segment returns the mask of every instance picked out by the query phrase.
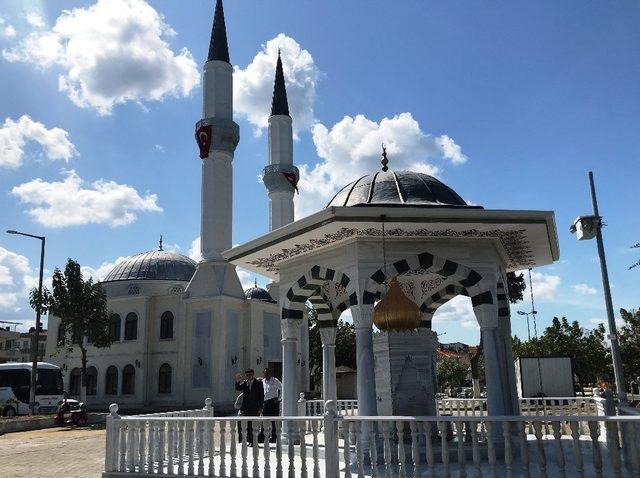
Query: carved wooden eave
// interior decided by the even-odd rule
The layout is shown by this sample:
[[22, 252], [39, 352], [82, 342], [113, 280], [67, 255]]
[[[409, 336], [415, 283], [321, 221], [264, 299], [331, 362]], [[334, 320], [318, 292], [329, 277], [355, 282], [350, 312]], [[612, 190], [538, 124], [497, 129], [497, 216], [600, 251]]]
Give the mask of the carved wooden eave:
[[486, 239], [493, 240], [509, 271], [550, 264], [559, 259], [559, 250], [554, 212], [550, 211], [525, 211], [452, 208], [404, 207], [330, 207], [224, 252], [224, 257], [232, 263], [277, 281], [281, 263], [309, 253], [327, 249], [355, 239], [381, 239], [383, 221], [387, 240], [445, 239], [449, 241], [459, 239], [463, 240]]

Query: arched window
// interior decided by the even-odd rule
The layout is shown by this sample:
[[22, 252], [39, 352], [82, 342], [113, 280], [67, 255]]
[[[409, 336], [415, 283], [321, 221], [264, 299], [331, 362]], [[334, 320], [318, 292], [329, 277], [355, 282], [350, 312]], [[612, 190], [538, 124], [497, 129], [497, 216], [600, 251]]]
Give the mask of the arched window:
[[135, 370], [133, 365], [129, 364], [130, 365], [125, 366], [123, 370], [122, 379], [122, 395], [131, 395], [135, 393]]
[[118, 383], [118, 369], [114, 366], [109, 366], [106, 371], [105, 378], [105, 395], [117, 395]]
[[121, 317], [117, 314], [112, 314], [110, 318], [110, 327], [109, 331], [110, 335], [110, 340], [113, 342], [119, 341], [121, 333]]
[[78, 367], [71, 370], [70, 376], [69, 389], [69, 394], [72, 396], [80, 396], [81, 380], [81, 371]]
[[138, 316], [133, 312], [126, 315], [125, 322], [125, 333], [124, 340], [137, 340], [137, 330]]
[[64, 322], [60, 321], [57, 332], [57, 345], [63, 345], [65, 341], [65, 331]]
[[160, 331], [160, 339], [173, 339], [173, 327], [174, 317], [171, 311], [167, 311], [162, 314], [161, 318]]
[[97, 380], [98, 374], [97, 369], [93, 366], [87, 368], [86, 383], [86, 391], [87, 395], [95, 396], [97, 393]]
[[171, 367], [168, 363], [163, 363], [159, 369], [158, 386], [158, 394], [167, 394], [171, 393], [172, 371]]

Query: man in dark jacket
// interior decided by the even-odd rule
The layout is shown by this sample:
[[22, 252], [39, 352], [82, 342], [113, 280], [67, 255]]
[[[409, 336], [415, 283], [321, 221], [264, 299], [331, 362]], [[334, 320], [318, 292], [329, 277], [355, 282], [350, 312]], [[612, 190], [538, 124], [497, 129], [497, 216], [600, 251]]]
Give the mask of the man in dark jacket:
[[[255, 379], [254, 369], [249, 369], [245, 371], [246, 380], [242, 381], [241, 373], [236, 374], [235, 382], [235, 389], [243, 394], [242, 405], [239, 412], [243, 416], [260, 416], [261, 414], [264, 402], [264, 392], [262, 382]], [[250, 422], [247, 428], [247, 442], [251, 447], [253, 444], [253, 428]], [[239, 441], [242, 442], [242, 430], [239, 426]]]

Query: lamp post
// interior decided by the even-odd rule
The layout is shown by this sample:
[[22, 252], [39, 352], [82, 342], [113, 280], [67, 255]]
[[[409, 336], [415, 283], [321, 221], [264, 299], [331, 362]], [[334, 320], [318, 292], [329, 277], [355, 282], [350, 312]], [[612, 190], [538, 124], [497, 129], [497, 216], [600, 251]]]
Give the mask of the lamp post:
[[530, 315], [534, 315], [537, 314], [537, 311], [533, 310], [531, 312], [517, 311], [517, 314], [522, 316], [526, 316], [527, 320], [528, 338], [529, 342], [531, 340], [530, 325]]
[[43, 277], [45, 246], [45, 237], [41, 236], [33, 235], [13, 230], [6, 230], [8, 234], [20, 235], [41, 240], [40, 268], [39, 273], [39, 284], [38, 288], [39, 294], [39, 301], [36, 310], [36, 322], [34, 334], [32, 338], [32, 347], [31, 349], [32, 365], [30, 391], [30, 408], [31, 414], [35, 414], [35, 399], [37, 379], [37, 369], [39, 342], [39, 334], [41, 326], [41, 306], [40, 301], [42, 297]]
[[599, 257], [609, 332], [608, 338], [610, 339], [615, 381], [616, 381], [616, 389], [620, 403], [626, 403], [627, 399], [619, 342], [612, 303], [608, 272], [602, 237], [602, 219], [599, 213], [593, 176], [593, 172], [589, 171], [588, 175], [590, 187], [593, 215], [589, 216], [579, 216], [570, 228], [570, 232], [575, 233], [579, 240], [586, 240], [596, 238], [598, 253]]

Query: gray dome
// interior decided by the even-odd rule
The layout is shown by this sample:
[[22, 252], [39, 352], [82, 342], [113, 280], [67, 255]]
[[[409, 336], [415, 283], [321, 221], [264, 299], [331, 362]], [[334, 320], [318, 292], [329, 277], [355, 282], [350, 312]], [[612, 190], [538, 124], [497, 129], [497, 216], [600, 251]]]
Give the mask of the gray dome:
[[268, 291], [262, 288], [256, 286], [248, 289], [245, 292], [245, 297], [248, 299], [252, 299], [259, 300], [272, 303], [277, 303], [271, 296]]
[[135, 255], [117, 265], [105, 278], [102, 282], [138, 280], [149, 280], [190, 281], [196, 269], [196, 262], [186, 256], [173, 252], [158, 250], [156, 251], [148, 252]]
[[437, 179], [426, 174], [408, 171], [387, 171], [364, 176], [341, 189], [325, 207], [339, 206], [374, 206], [378, 205], [393, 206], [465, 207], [479, 207], [477, 206], [470, 206], [452, 189]]

